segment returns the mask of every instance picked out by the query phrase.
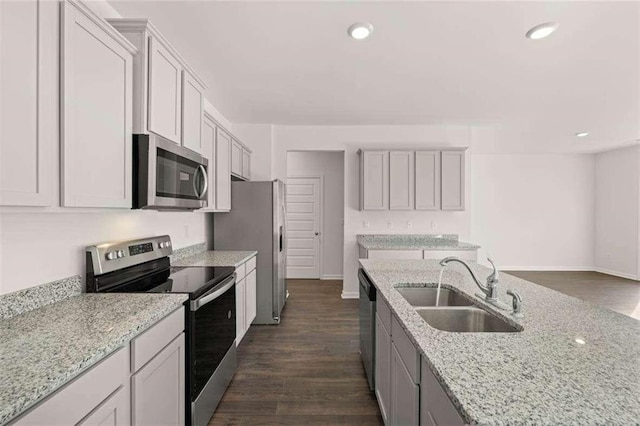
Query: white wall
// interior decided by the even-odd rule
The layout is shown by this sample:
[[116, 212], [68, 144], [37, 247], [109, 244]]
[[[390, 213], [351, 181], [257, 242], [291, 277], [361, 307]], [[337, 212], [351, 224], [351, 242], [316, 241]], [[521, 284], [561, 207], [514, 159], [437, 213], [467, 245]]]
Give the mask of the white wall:
[[[343, 270], [344, 276], [343, 297], [357, 297], [358, 291], [357, 275], [358, 255], [356, 235], [360, 233], [407, 233], [429, 231], [431, 222], [437, 220], [438, 226], [437, 232], [461, 234], [463, 238], [469, 236], [470, 220], [470, 212], [359, 212], [359, 157], [356, 151], [361, 148], [380, 147], [468, 146], [470, 142], [470, 129], [466, 126], [273, 126], [273, 177], [285, 180], [287, 173], [287, 151], [344, 151], [345, 188]], [[401, 224], [410, 219], [414, 225], [411, 230], [401, 229]], [[392, 220], [394, 226], [391, 230], [387, 228], [387, 220]], [[368, 229], [362, 228], [365, 221], [371, 223]], [[470, 180], [467, 184], [467, 194], [470, 193]], [[469, 172], [469, 162], [467, 162], [467, 172]]]
[[515, 270], [589, 270], [593, 268], [594, 226], [594, 182], [595, 164], [594, 155], [515, 154], [474, 154], [472, 158], [472, 239], [482, 245], [479, 260], [483, 261], [489, 253], [501, 268]]
[[323, 176], [323, 226], [321, 236], [322, 264], [321, 273], [323, 279], [341, 279], [343, 275], [343, 244], [344, 238], [343, 225], [344, 203], [344, 152], [328, 151], [320, 152], [305, 151], [301, 152], [288, 152], [287, 157], [287, 177], [318, 176]]
[[640, 279], [640, 239], [639, 235], [640, 207], [640, 145], [627, 148], [596, 154], [596, 172], [595, 195], [596, 201], [595, 216], [596, 220], [595, 231], [595, 263], [597, 270], [634, 279]]
[[185, 212], [161, 212], [135, 210], [88, 213], [0, 213], [0, 294], [11, 292], [78, 274], [85, 276], [84, 248], [88, 245], [113, 240], [139, 238], [167, 234], [171, 236], [175, 249], [204, 242], [204, 220], [205, 214]]

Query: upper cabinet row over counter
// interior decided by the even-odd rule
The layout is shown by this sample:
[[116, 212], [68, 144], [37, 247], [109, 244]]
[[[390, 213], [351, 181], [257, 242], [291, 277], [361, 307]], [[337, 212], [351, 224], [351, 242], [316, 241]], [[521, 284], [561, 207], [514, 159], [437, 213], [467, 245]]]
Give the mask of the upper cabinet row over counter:
[[423, 150], [360, 150], [360, 210], [465, 210], [465, 152], [466, 148], [431, 148]]
[[203, 115], [205, 83], [148, 19], [136, 19], [120, 18], [107, 20], [114, 27], [139, 50], [134, 58], [133, 91], [133, 133], [155, 133], [198, 153], [202, 152]]

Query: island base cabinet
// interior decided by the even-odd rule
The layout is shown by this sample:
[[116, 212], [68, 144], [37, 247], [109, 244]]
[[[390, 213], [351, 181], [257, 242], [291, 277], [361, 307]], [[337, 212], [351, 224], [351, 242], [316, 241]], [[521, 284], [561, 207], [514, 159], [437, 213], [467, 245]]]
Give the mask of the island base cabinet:
[[236, 282], [236, 288], [235, 292], [236, 296], [236, 346], [238, 346], [243, 338], [247, 328], [245, 323], [246, 319], [246, 294], [245, 279], [243, 278]]
[[124, 426], [130, 424], [130, 396], [129, 387], [123, 386], [113, 394], [84, 419], [79, 424], [79, 426]]
[[184, 334], [181, 334], [159, 353], [147, 364], [143, 367], [131, 378], [132, 386], [132, 424], [137, 425], [183, 425], [185, 421], [185, 345]]
[[419, 386], [415, 384], [409, 372], [405, 366], [399, 353], [395, 345], [392, 345], [391, 358], [391, 405], [390, 414], [391, 420], [388, 424], [395, 425], [419, 425], [419, 415], [420, 391]]
[[453, 404], [437, 380], [424, 360], [423, 359], [421, 369], [420, 415], [420, 426], [453, 426], [464, 425], [465, 423]]
[[376, 359], [375, 364], [375, 393], [383, 419], [385, 424], [389, 424], [391, 385], [391, 337], [389, 333], [386, 329], [378, 314], [376, 312], [376, 326], [375, 355]]

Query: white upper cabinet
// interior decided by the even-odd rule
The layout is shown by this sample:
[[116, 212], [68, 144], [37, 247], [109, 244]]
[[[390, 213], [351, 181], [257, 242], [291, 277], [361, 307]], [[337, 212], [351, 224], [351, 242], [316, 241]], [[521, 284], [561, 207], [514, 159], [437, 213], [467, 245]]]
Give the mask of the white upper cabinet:
[[57, 74], [58, 62], [56, 54], [58, 6], [55, 2], [26, 0], [17, 2], [0, 1], [0, 202], [1, 206], [52, 206], [52, 167], [54, 159], [54, 148], [57, 141]]
[[215, 157], [216, 157], [215, 169], [216, 180], [215, 185], [215, 210], [220, 211], [227, 211], [231, 210], [231, 148], [232, 142], [230, 136], [220, 128], [217, 129]]
[[389, 206], [390, 210], [414, 210], [414, 198], [415, 193], [414, 186], [415, 180], [414, 178], [415, 154], [411, 151], [391, 151], [389, 154]]
[[415, 151], [411, 150], [386, 151], [376, 150], [360, 150], [360, 210], [465, 210], [465, 148], [442, 148], [440, 149]]
[[200, 153], [201, 147], [204, 92], [206, 88], [206, 84], [148, 19], [139, 19], [120, 18], [107, 20], [139, 50], [134, 60], [133, 101], [134, 133], [156, 133], [178, 144]]
[[182, 110], [181, 91], [182, 85], [182, 68], [179, 62], [159, 40], [149, 37], [149, 89], [148, 112], [148, 130], [179, 144], [181, 143], [181, 128]]
[[137, 49], [104, 21], [79, 2], [63, 2], [62, 6], [61, 57], [61, 137], [62, 205], [68, 207], [110, 207], [131, 208], [132, 176], [132, 80], [133, 56]]
[[360, 188], [360, 202], [361, 210], [385, 210], [389, 209], [389, 151], [361, 151], [360, 164], [361, 171]]
[[202, 154], [208, 161], [208, 168], [207, 173], [209, 181], [208, 180], [207, 201], [207, 207], [201, 210], [215, 210], [216, 184], [216, 158], [215, 154], [216, 146], [216, 133], [217, 129], [215, 123], [206, 116], [203, 118], [202, 135]]
[[195, 78], [192, 77], [187, 71], [183, 71], [182, 91], [182, 141], [184, 146], [198, 153], [202, 152], [201, 146], [202, 142], [204, 97], [203, 95], [204, 89]]
[[442, 183], [442, 195], [441, 206], [442, 210], [465, 210], [465, 151], [442, 151], [441, 175]]
[[231, 173], [232, 173], [238, 176], [242, 176], [242, 168], [243, 162], [242, 153], [243, 149], [241, 144], [234, 139], [232, 143], [231, 160]]
[[247, 149], [243, 149], [242, 156], [242, 163], [243, 177], [248, 180], [250, 180], [251, 176], [250, 169], [251, 158], [251, 154]]
[[415, 156], [415, 206], [416, 210], [440, 210], [440, 151], [416, 151]]

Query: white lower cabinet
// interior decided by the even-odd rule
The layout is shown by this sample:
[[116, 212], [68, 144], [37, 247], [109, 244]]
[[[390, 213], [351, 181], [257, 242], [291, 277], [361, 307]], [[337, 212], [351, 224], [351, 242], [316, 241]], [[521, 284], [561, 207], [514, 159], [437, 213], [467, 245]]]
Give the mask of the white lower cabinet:
[[378, 402], [381, 414], [386, 425], [389, 424], [391, 381], [391, 337], [377, 313], [376, 315], [375, 366], [375, 392]]
[[256, 316], [257, 308], [256, 265], [256, 256], [253, 256], [245, 262], [236, 267], [236, 346], [238, 346], [251, 325]]
[[180, 308], [161, 320], [127, 344], [49, 396], [10, 424], [23, 426], [28, 425], [109, 425], [113, 426], [130, 425], [183, 425], [185, 421], [185, 367], [184, 308]]
[[405, 365], [395, 345], [392, 343], [391, 360], [391, 410], [390, 408], [391, 419], [390, 424], [395, 425], [419, 425], [419, 400], [420, 390], [418, 385], [414, 382]]
[[420, 425], [439, 426], [447, 425], [452, 426], [465, 425], [464, 421], [443, 389], [424, 360], [422, 360], [421, 376], [420, 415], [421, 420]]

